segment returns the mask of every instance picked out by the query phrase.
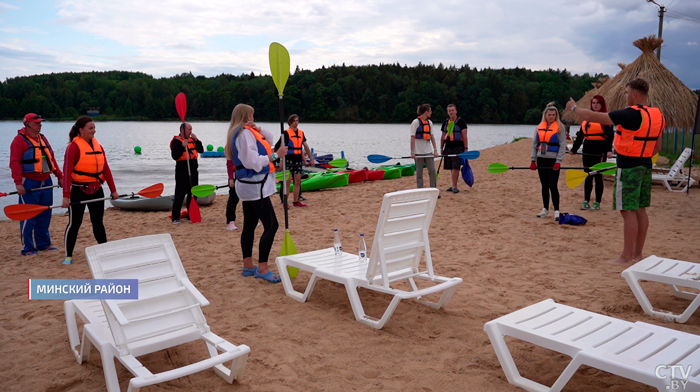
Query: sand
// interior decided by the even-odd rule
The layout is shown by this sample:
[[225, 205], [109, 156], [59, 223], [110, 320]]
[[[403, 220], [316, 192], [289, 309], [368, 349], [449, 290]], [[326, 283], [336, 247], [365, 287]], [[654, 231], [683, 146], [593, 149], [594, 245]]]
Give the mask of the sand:
[[[227, 196], [218, 196], [213, 206], [201, 208], [203, 223], [173, 226], [164, 212], [144, 213], [107, 209], [105, 219], [109, 240], [156, 233], [171, 233], [189, 277], [211, 304], [203, 310], [213, 331], [233, 343], [250, 345], [251, 351], [244, 378], [230, 386], [210, 371], [149, 387], [143, 391], [335, 391], [339, 390], [432, 391], [522, 391], [507, 382], [482, 326], [488, 321], [546, 298], [580, 308], [631, 321], [639, 320], [700, 335], [700, 315], [695, 315], [685, 324], [675, 324], [647, 316], [641, 309], [620, 273], [625, 268], [605, 263], [618, 256], [622, 246], [622, 219], [611, 207], [612, 182], [607, 181], [601, 211], [579, 211], [584, 187], [569, 189], [561, 175], [562, 212], [576, 213], [590, 219], [585, 226], [560, 225], [551, 218], [539, 219], [534, 216], [542, 209], [536, 172], [517, 170], [489, 175], [485, 168], [492, 162], [527, 167], [531, 140], [526, 140], [483, 150], [480, 158], [472, 162], [477, 184], [471, 190], [461, 183], [461, 194], [447, 194], [448, 174], [442, 170], [438, 186], [443, 191], [431, 225], [430, 238], [436, 273], [465, 279], [446, 308], [437, 311], [410, 301], [403, 301], [383, 330], [375, 330], [355, 321], [343, 286], [321, 280], [309, 301], [301, 304], [284, 295], [283, 286], [241, 276], [240, 231], [226, 231], [224, 212]], [[101, 359], [94, 348], [90, 361], [78, 366], [69, 348], [62, 301], [27, 301], [28, 278], [91, 278], [83, 248], [96, 244], [86, 215], [71, 266], [61, 265], [62, 250], [21, 257], [17, 222], [0, 222], [2, 259], [0, 333], [0, 391], [105, 391]], [[332, 246], [334, 227], [341, 231], [345, 251], [356, 252], [360, 231], [371, 245], [383, 193], [415, 187], [415, 178], [403, 178], [306, 193], [308, 208], [292, 208], [289, 214], [292, 237], [300, 253]], [[700, 262], [699, 234], [700, 190], [693, 188], [689, 195], [668, 192], [662, 185], [654, 185], [645, 254]], [[551, 386], [569, 358], [520, 341], [509, 341], [522, 374]], [[591, 368], [581, 368], [565, 390], [653, 391], [646, 386]], [[204, 358], [203, 344], [198, 342], [142, 357], [143, 362], [155, 373]], [[673, 298], [663, 286], [650, 284], [653, 303], [678, 313], [688, 301]], [[361, 290], [361, 296], [369, 315], [379, 316], [390, 300], [387, 296]], [[60, 248], [67, 217], [55, 216], [52, 223], [52, 238]], [[275, 203], [280, 227], [271, 257], [278, 255], [284, 232], [283, 210]], [[122, 390], [126, 390], [130, 373], [117, 362]], [[566, 156], [565, 166], [580, 166], [580, 156]], [[301, 290], [309, 278], [301, 273], [294, 283]], [[242, 224], [241, 206], [237, 223]]]

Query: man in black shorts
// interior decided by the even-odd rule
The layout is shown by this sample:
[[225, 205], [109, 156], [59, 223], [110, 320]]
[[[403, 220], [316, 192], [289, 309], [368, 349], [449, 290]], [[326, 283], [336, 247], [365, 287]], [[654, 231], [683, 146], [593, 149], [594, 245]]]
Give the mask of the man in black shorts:
[[[287, 195], [289, 195], [289, 190], [292, 179], [294, 180], [293, 201], [293, 206], [298, 207], [307, 207], [299, 200], [301, 189], [301, 177], [303, 164], [310, 166], [313, 162], [312, 154], [303, 131], [298, 129], [299, 119], [299, 115], [293, 114], [288, 118], [289, 129], [285, 130], [283, 135], [285, 144], [288, 148], [288, 152], [286, 156], [286, 167], [290, 172], [292, 178], [287, 179], [286, 188], [287, 186]], [[309, 160], [303, 159], [303, 155], [304, 149]], [[279, 148], [280, 142], [279, 140], [274, 149]], [[282, 192], [280, 192], [280, 197], [283, 197]]]
[[660, 151], [662, 133], [665, 126], [665, 118], [658, 108], [649, 106], [648, 101], [649, 85], [644, 79], [638, 78], [626, 83], [626, 96], [629, 107], [608, 113], [597, 112], [577, 107], [572, 98], [567, 104], [567, 108], [573, 111], [584, 120], [605, 125], [617, 125], [614, 145], [617, 155], [617, 170], [614, 188], [613, 209], [620, 210], [624, 223], [624, 244], [622, 254], [617, 258], [610, 261], [611, 264], [630, 265], [642, 259], [642, 253], [649, 224], [646, 208], [650, 206], [651, 193], [652, 157]]
[[[441, 129], [442, 130], [441, 145], [442, 155], [446, 155], [459, 154], [468, 150], [467, 128], [467, 124], [461, 117], [457, 117], [457, 110], [455, 104], [449, 104], [447, 107], [448, 118], [443, 122]], [[461, 158], [457, 157], [446, 157], [444, 160], [444, 168], [451, 171], [451, 176], [452, 186], [446, 190], [449, 192], [458, 193], [459, 191], [457, 184], [459, 177], [461, 162]]]

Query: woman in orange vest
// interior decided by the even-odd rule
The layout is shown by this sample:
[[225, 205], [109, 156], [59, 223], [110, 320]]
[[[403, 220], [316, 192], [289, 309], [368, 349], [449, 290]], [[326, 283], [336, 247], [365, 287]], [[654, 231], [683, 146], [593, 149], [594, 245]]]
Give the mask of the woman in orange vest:
[[69, 136], [70, 141], [66, 150], [64, 161], [63, 196], [62, 208], [68, 208], [69, 220], [64, 237], [66, 252], [63, 264], [72, 264], [72, 255], [83, 218], [86, 204], [88, 208], [95, 238], [99, 244], [107, 242], [106, 230], [103, 223], [104, 211], [104, 200], [86, 203], [81, 202], [105, 197], [101, 185], [106, 181], [110, 189], [112, 200], [119, 197], [103, 148], [94, 137], [96, 130], [94, 121], [91, 117], [83, 116], [78, 119], [71, 129]]
[[554, 102], [550, 102], [546, 107], [543, 113], [541, 122], [537, 128], [533, 138], [530, 170], [538, 170], [539, 180], [540, 178], [543, 206], [543, 210], [536, 216], [542, 218], [549, 216], [549, 202], [551, 193], [551, 198], [554, 209], [554, 219], [558, 221], [559, 215], [559, 200], [558, 183], [560, 171], [559, 170], [560, 164], [564, 157], [566, 148], [566, 132], [559, 116], [559, 112], [554, 105]]
[[[598, 123], [586, 121], [581, 122], [581, 128], [577, 134], [576, 139], [569, 154], [575, 155], [583, 142], [583, 155], [582, 159], [584, 167], [589, 167], [601, 162], [605, 162], [607, 159], [612, 157], [612, 145], [614, 137], [614, 128], [610, 125], [602, 125]], [[584, 185], [584, 201], [581, 206], [580, 210], [599, 210], [604, 188], [602, 173], [597, 175], [586, 177]], [[591, 100], [590, 105], [590, 109], [595, 112], [608, 112], [605, 100], [601, 95], [595, 95]], [[595, 177], [595, 193], [596, 201], [590, 206], [590, 199], [593, 188], [593, 181]], [[585, 169], [586, 173], [591, 170]]]

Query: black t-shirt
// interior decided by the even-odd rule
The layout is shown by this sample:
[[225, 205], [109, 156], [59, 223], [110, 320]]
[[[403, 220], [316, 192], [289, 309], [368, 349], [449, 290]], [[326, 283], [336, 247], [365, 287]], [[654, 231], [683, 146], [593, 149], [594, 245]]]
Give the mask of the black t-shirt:
[[[454, 125], [454, 132], [460, 132], [467, 129], [467, 125], [465, 120], [460, 117], [458, 117]], [[457, 148], [465, 146], [463, 140], [455, 140], [453, 141], [448, 138], [445, 142], [445, 148]], [[443, 139], [447, 133], [447, 129], [450, 119], [448, 118], [444, 120], [444, 121], [441, 127], [441, 131], [443, 132]]]
[[[643, 120], [641, 112], [638, 110], [629, 107], [627, 108], [613, 111], [608, 113], [609, 117], [616, 126], [620, 125], [624, 128], [630, 130], [636, 130], [640, 128]], [[618, 151], [616, 160], [618, 168], [629, 168], [642, 166], [651, 168], [653, 164], [651, 158], [630, 157], [622, 155]]]

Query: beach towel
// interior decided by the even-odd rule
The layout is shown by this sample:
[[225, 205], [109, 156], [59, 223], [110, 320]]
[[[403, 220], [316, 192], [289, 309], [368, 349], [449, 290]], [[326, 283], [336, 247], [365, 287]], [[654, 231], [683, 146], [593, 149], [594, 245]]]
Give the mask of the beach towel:
[[580, 216], [572, 214], [565, 213], [561, 213], [559, 217], [559, 224], [580, 225], [584, 225], [588, 222], [587, 221], [586, 219]]
[[470, 187], [472, 187], [474, 183], [474, 178], [472, 170], [467, 159], [461, 159], [462, 167], [461, 171], [462, 177], [466, 184]]

